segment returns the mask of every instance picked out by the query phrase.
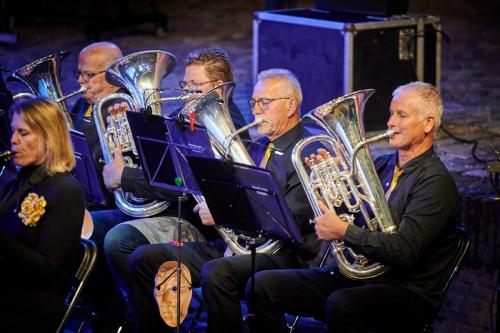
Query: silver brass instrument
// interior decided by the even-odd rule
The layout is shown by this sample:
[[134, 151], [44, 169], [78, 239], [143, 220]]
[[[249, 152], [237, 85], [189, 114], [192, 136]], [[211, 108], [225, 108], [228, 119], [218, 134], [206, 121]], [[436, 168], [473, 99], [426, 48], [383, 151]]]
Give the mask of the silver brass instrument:
[[192, 99], [192, 94], [194, 93], [198, 93], [202, 92], [198, 90], [184, 89], [175, 89], [183, 92], [183, 94], [179, 96], [162, 97], [157, 100], [151, 101], [145, 106], [146, 111], [151, 105], [155, 104], [159, 104], [165, 102], [186, 102]]
[[5, 169], [8, 163], [11, 159], [13, 157], [13, 153], [10, 151], [8, 150], [1, 153], [0, 154], [0, 177], [2, 176]]
[[[188, 102], [180, 113], [186, 117], [193, 113], [196, 124], [201, 125], [205, 127], [209, 136], [213, 151], [216, 157], [221, 158], [229, 155], [233, 161], [248, 165], [255, 165], [247, 150], [235, 133], [237, 132], [232, 121], [228, 107], [230, 98], [235, 86], [234, 82], [228, 82], [207, 92], [203, 95]], [[238, 233], [228, 228], [215, 225], [218, 232], [234, 254], [250, 254], [251, 251], [245, 243], [251, 242], [259, 245], [256, 250], [259, 253], [276, 253], [283, 245], [282, 241], [270, 240], [260, 236], [253, 238]], [[239, 133], [261, 123], [259, 120], [247, 125], [243, 130], [237, 131]], [[194, 196], [199, 203], [205, 200], [202, 196]]]
[[[165, 51], [154, 50], [134, 53], [119, 59], [109, 66], [105, 74], [106, 80], [111, 84], [118, 87], [126, 88], [130, 94], [118, 93], [109, 95], [99, 100], [94, 106], [93, 114], [106, 164], [112, 162], [114, 158], [115, 144], [119, 145], [124, 156], [124, 161], [127, 166], [139, 167], [137, 162], [138, 156], [126, 114], [119, 114], [108, 117], [110, 121], [106, 121], [108, 115], [107, 108], [117, 103], [124, 102], [128, 104], [131, 111], [139, 112], [150, 104], [152, 114], [161, 115], [161, 105], [153, 102], [160, 99], [160, 85], [163, 78], [173, 71], [176, 65], [176, 59], [174, 55]], [[168, 207], [168, 202], [160, 201], [146, 202], [143, 198], [138, 198], [131, 193], [127, 193], [118, 188], [114, 193], [116, 203], [119, 209], [132, 217], [149, 217], [159, 213]]]
[[[316, 217], [323, 215], [319, 207], [319, 201], [324, 202], [332, 211], [343, 205], [348, 212], [338, 216], [349, 223], [362, 221], [368, 229], [391, 233], [396, 230], [385, 196], [366, 144], [386, 138], [393, 134], [392, 129], [369, 140], [364, 140], [364, 129], [362, 123], [364, 106], [368, 98], [373, 94], [374, 90], [364, 90], [349, 94], [331, 101], [313, 110], [303, 117], [312, 120], [325, 129], [328, 135], [322, 134], [316, 135], [303, 139], [296, 144], [292, 153], [292, 161], [310, 202]], [[384, 273], [388, 267], [380, 263], [371, 263], [362, 255], [356, 253], [341, 241], [331, 241], [332, 249], [339, 268], [344, 275], [352, 279], [364, 279], [376, 277]], [[309, 174], [300, 156], [305, 147], [316, 142], [320, 142], [326, 145], [328, 153], [325, 159], [311, 166], [311, 173]]]
[[64, 112], [68, 126], [73, 129], [72, 120], [65, 102], [66, 99], [85, 91], [84, 87], [65, 96], [63, 95], [61, 87], [61, 66], [62, 60], [70, 53], [65, 51], [44, 57], [20, 68], [7, 78], [8, 81], [17, 81], [22, 83], [28, 87], [32, 93], [21, 93], [14, 96], [15, 99], [26, 97], [40, 96], [49, 98], [57, 102], [62, 111]]

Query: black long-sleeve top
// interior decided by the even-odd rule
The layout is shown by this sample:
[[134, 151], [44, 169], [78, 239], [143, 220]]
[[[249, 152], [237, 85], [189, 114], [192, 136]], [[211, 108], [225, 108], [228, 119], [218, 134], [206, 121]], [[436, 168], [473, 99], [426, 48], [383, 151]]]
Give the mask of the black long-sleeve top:
[[[55, 324], [62, 319], [63, 300], [68, 290], [68, 283], [80, 240], [80, 236], [84, 213], [84, 197], [80, 184], [67, 172], [48, 177], [40, 168], [26, 167], [21, 169], [17, 180], [1, 189], [0, 206], [0, 265], [2, 269], [0, 276], [0, 309], [1, 322], [19, 325], [16, 331], [23, 331], [22, 327], [33, 327], [33, 331], [53, 330]], [[34, 227], [24, 225], [18, 215], [21, 204], [29, 193], [34, 193], [45, 198], [46, 204], [45, 213]]]
[[[390, 266], [391, 270], [387, 274], [376, 280], [389, 280], [399, 284], [415, 292], [435, 306], [439, 305], [441, 287], [446, 277], [446, 267], [451, 263], [453, 244], [456, 238], [454, 231], [456, 223], [457, 192], [454, 180], [432, 148], [411, 160], [402, 167], [403, 172], [388, 201], [394, 222], [398, 229], [393, 233], [382, 233], [365, 229], [352, 225], [348, 227], [345, 240], [347, 244], [371, 259]], [[375, 163], [384, 191], [388, 188], [393, 176], [394, 167], [397, 161], [397, 153], [380, 157]]]

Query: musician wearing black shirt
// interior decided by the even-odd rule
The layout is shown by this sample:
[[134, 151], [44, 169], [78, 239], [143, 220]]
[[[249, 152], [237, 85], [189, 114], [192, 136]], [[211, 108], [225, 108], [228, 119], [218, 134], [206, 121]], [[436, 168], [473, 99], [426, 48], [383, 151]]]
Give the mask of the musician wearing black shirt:
[[[392, 217], [397, 229], [393, 234], [358, 227], [343, 220], [321, 203], [320, 207], [324, 215], [315, 219], [316, 232], [319, 238], [325, 240], [340, 240], [368, 259], [389, 266], [390, 270], [381, 276], [363, 280], [351, 280], [342, 275], [335, 265], [314, 269], [270, 271], [257, 273], [255, 302], [251, 307], [255, 313], [253, 332], [288, 332], [283, 312], [323, 319], [330, 332], [411, 332], [418, 331], [431, 319], [439, 304], [441, 287], [447, 276], [447, 268], [452, 260], [455, 235], [457, 192], [454, 180], [433, 149], [433, 138], [439, 126], [443, 109], [439, 91], [431, 85], [423, 82], [415, 82], [400, 87], [394, 91], [388, 127], [394, 131], [388, 143], [397, 151], [376, 160], [375, 165], [387, 198]], [[324, 158], [324, 151], [312, 159]]]
[[10, 332], [54, 332], [62, 318], [64, 309], [64, 301], [72, 274], [73, 263], [76, 259], [84, 215], [84, 200], [82, 187], [70, 173], [75, 164], [73, 151], [64, 115], [55, 102], [41, 98], [35, 98], [13, 104], [12, 109], [12, 130], [11, 147], [15, 164], [20, 167], [16, 180], [2, 188], [0, 192], [0, 263], [2, 270], [0, 277], [0, 320], [3, 330]]
[[[231, 256], [223, 256], [230, 253], [222, 240], [208, 242], [194, 242], [186, 243], [180, 248], [170, 244], [158, 244], [139, 247], [132, 255], [129, 261], [132, 276], [131, 295], [137, 332], [162, 332], [167, 328], [161, 317], [152, 292], [155, 285], [155, 276], [160, 266], [166, 261], [176, 260], [178, 251], [181, 253], [181, 261], [190, 270], [193, 287], [202, 286], [203, 294], [208, 310], [208, 323], [207, 332], [240, 332], [242, 327], [242, 317], [240, 302], [244, 295], [244, 291], [251, 274], [251, 256], [246, 254]], [[316, 254], [319, 248], [319, 242], [315, 236], [312, 227], [308, 222], [312, 212], [297, 175], [290, 161], [291, 152], [296, 142], [307, 135], [300, 121], [299, 113], [302, 95], [298, 81], [289, 70], [273, 69], [260, 73], [252, 98], [249, 103], [255, 116], [263, 121], [258, 130], [264, 137], [250, 147], [250, 153], [256, 164], [271, 170], [276, 177], [304, 241], [304, 245], [296, 246], [287, 243], [275, 253], [258, 253], [256, 257], [256, 270], [301, 267]], [[202, 202], [194, 208], [205, 226], [213, 226], [215, 222], [206, 203]]]

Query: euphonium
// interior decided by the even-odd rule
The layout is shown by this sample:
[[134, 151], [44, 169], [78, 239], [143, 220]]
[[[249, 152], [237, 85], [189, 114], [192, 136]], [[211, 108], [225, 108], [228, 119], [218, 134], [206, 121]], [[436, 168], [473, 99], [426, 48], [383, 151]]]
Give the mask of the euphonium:
[[[260, 121], [256, 121], [244, 127], [237, 132], [231, 118], [228, 107], [231, 95], [235, 86], [234, 82], [228, 82], [211, 90], [199, 97], [193, 99], [187, 103], [181, 112], [181, 114], [195, 120], [196, 124], [204, 126], [206, 128], [212, 147], [215, 156], [222, 158], [229, 155], [234, 162], [250, 165], [255, 165], [247, 150], [239, 138], [237, 138], [237, 134], [253, 126], [260, 124]], [[250, 250], [246, 244], [249, 237], [238, 233], [228, 228], [216, 225], [215, 227], [233, 253], [238, 254], [250, 254]], [[252, 238], [252, 242], [259, 244], [256, 250], [259, 253], [276, 253], [282, 246], [282, 242], [263, 238], [261, 235], [256, 238]], [[198, 202], [204, 201], [203, 196], [194, 196]]]
[[[364, 223], [365, 227], [383, 232], [392, 232], [396, 230], [384, 193], [372, 161], [367, 144], [393, 135], [391, 130], [368, 140], [364, 140], [364, 129], [362, 125], [363, 110], [366, 100], [373, 94], [374, 90], [364, 90], [349, 94], [331, 101], [313, 110], [303, 117], [312, 120], [325, 129], [328, 135], [320, 134], [303, 139], [296, 144], [292, 153], [292, 161], [310, 202], [316, 217], [322, 215], [318, 200], [322, 201], [332, 210], [337, 210], [343, 205], [347, 212], [339, 215], [339, 217], [350, 223]], [[333, 252], [340, 270], [344, 275], [352, 279], [364, 279], [376, 277], [384, 273], [388, 268], [379, 262], [371, 263], [362, 255], [356, 253], [341, 241], [331, 241]], [[325, 160], [311, 166], [311, 174], [307, 172], [303, 162], [300, 157], [304, 148], [314, 142], [320, 142], [326, 145], [329, 155]]]
[[[127, 166], [139, 167], [137, 162], [138, 156], [126, 114], [118, 114], [109, 117], [107, 122], [108, 107], [121, 102], [127, 102], [130, 110], [138, 112], [149, 106], [153, 115], [161, 115], [161, 105], [154, 102], [160, 99], [159, 87], [164, 77], [173, 71], [176, 65], [176, 59], [174, 55], [164, 51], [153, 50], [134, 53], [119, 59], [109, 66], [105, 74], [106, 80], [113, 85], [127, 89], [131, 96], [123, 93], [111, 94], [100, 100], [95, 104], [93, 114], [104, 157], [106, 163], [110, 163], [114, 158], [115, 144], [119, 145], [124, 156], [124, 161]], [[168, 207], [168, 202], [147, 202], [143, 199], [135, 197], [130, 193], [126, 193], [118, 188], [114, 193], [116, 203], [119, 209], [132, 217], [148, 217], [159, 213]]]
[[[69, 114], [65, 101], [68, 98], [85, 91], [83, 87], [76, 91], [64, 96], [62, 92], [60, 79], [61, 75], [61, 65], [62, 61], [70, 52], [59, 52], [59, 53], [47, 56], [22, 67], [14, 72], [8, 79], [10, 81], [18, 81], [26, 85], [34, 95], [38, 96], [46, 97], [57, 102], [59, 106], [66, 116], [66, 121], [69, 127], [73, 128], [72, 120]], [[14, 96], [14, 99], [25, 97], [32, 97], [33, 95], [28, 93], [21, 93]]]

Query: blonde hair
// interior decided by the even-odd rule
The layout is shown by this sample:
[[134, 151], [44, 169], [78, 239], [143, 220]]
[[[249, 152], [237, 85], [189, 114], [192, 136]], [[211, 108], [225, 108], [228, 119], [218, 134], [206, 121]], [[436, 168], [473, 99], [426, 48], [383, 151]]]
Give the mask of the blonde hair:
[[57, 173], [67, 172], [72, 170], [76, 164], [74, 154], [72, 143], [70, 138], [69, 129], [63, 112], [54, 101], [41, 97], [37, 97], [23, 100], [15, 103], [11, 106], [11, 115], [16, 114], [22, 118], [26, 123], [41, 139], [41, 143], [45, 149], [46, 159], [44, 163], [48, 174], [53, 175]]
[[281, 79], [284, 83], [283, 89], [285, 94], [288, 96], [281, 96], [284, 97], [292, 97], [297, 100], [298, 109], [300, 113], [300, 108], [303, 100], [303, 96], [301, 87], [299, 82], [297, 78], [290, 70], [278, 68], [273, 68], [262, 71], [258, 74], [257, 81], [258, 82], [269, 79]]
[[435, 126], [432, 133], [435, 134], [440, 126], [442, 116], [444, 109], [440, 93], [438, 89], [431, 84], [419, 81], [415, 81], [399, 87], [392, 94], [393, 98], [396, 98], [404, 94], [411, 94], [412, 98], [411, 103], [419, 112], [422, 118], [429, 116], [435, 117]]

